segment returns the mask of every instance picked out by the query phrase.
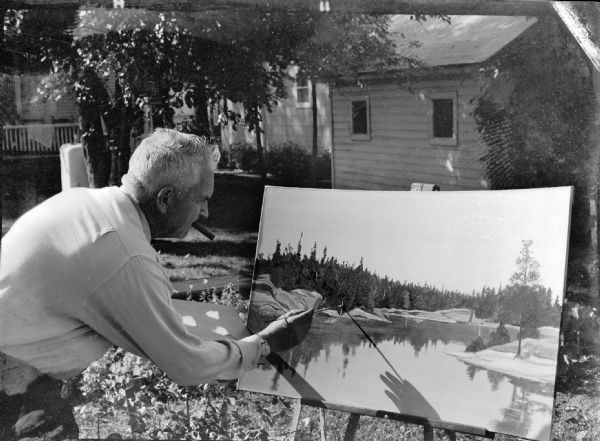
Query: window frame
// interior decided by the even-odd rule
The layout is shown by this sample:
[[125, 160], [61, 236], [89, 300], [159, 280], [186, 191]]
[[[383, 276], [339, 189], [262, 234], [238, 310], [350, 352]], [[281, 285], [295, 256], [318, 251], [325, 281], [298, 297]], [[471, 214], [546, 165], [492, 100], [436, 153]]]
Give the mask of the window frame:
[[[429, 138], [430, 144], [434, 145], [457, 146], [458, 144], [458, 92], [454, 90], [452, 91], [440, 91], [431, 93], [429, 99], [430, 103], [430, 107], [429, 111], [430, 115], [429, 122]], [[452, 107], [452, 122], [453, 137], [438, 137], [434, 136], [434, 101], [440, 99], [452, 99], [453, 104]]]
[[[306, 86], [299, 86], [300, 79], [296, 76], [294, 80], [294, 84], [295, 104], [297, 108], [307, 108], [311, 107], [312, 103], [312, 96], [311, 92], [312, 82], [308, 77], [303, 80], [306, 81]], [[307, 97], [308, 97], [307, 101], [299, 101], [299, 96], [298, 89], [307, 89]]]
[[[371, 115], [370, 98], [367, 94], [366, 96], [362, 96], [352, 97], [349, 100], [349, 133], [352, 140], [359, 140], [363, 141], [366, 140], [371, 141]], [[353, 103], [358, 101], [364, 101], [366, 104], [366, 125], [367, 133], [354, 133], [353, 105]]]

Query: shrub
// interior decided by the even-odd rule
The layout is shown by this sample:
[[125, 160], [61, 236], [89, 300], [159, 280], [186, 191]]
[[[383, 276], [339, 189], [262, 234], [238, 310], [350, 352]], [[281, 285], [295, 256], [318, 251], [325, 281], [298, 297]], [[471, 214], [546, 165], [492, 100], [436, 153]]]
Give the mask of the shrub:
[[[251, 400], [244, 395], [236, 393], [233, 381], [195, 386], [179, 386], [168, 378], [157, 366], [146, 360], [126, 352], [122, 349], [113, 348], [101, 359], [91, 364], [83, 373], [81, 379], [81, 392], [88, 402], [77, 410], [81, 420], [98, 422], [97, 431], [99, 438], [100, 422], [111, 424], [119, 412], [128, 414], [130, 428], [134, 438], [169, 439], [268, 440], [268, 434], [261, 420], [257, 422], [248, 417], [248, 410]], [[229, 284], [220, 291], [211, 287], [199, 293], [188, 293], [188, 299], [235, 306], [238, 312], [246, 312], [247, 304], [241, 301], [238, 287]], [[260, 418], [271, 425], [273, 421]]]
[[318, 181], [329, 180], [331, 179], [331, 154], [330, 150], [326, 150], [317, 158], [316, 167], [316, 178]]
[[245, 171], [252, 171], [257, 169], [258, 157], [256, 148], [251, 144], [243, 142], [245, 143], [237, 143], [232, 145], [229, 157], [230, 165]]
[[506, 328], [503, 323], [500, 323], [496, 330], [490, 334], [490, 339], [487, 345], [487, 347], [502, 345], [510, 342], [510, 336]]
[[218, 169], [228, 169], [232, 168], [232, 166], [230, 156], [230, 152], [231, 151], [220, 148], [220, 159], [218, 165]]
[[279, 179], [288, 184], [298, 184], [308, 179], [310, 170], [310, 155], [295, 142], [286, 142], [280, 145], [276, 145], [270, 149], [267, 155], [268, 172], [272, 174], [275, 178]]
[[473, 341], [466, 347], [465, 352], [478, 352], [485, 349], [486, 347], [481, 337], [478, 337]]

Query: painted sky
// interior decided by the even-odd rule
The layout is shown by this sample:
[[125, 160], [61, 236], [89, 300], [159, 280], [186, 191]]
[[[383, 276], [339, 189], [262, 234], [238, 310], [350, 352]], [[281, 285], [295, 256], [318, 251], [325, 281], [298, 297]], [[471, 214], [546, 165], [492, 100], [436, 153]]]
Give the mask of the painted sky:
[[394, 280], [433, 285], [466, 293], [486, 287], [506, 286], [516, 269], [515, 261], [522, 247], [521, 240], [533, 240], [532, 253], [541, 266], [541, 283], [552, 289], [554, 296], [563, 296], [570, 199], [570, 188], [500, 191], [446, 192], [394, 192], [339, 190], [322, 190], [266, 187], [257, 252], [267, 255], [272, 254], [278, 239], [284, 247], [289, 244], [295, 248], [302, 233], [303, 253], [307, 254], [316, 242], [318, 258], [326, 245], [328, 255], [351, 264], [358, 264], [362, 256], [365, 267], [381, 276], [386, 275]]

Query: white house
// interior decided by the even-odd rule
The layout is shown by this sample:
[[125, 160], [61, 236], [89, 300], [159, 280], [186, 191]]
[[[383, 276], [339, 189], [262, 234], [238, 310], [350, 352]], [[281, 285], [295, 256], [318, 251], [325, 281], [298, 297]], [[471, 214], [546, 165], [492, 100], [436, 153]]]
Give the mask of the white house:
[[335, 188], [394, 190], [409, 190], [412, 183], [425, 183], [436, 184], [443, 190], [488, 189], [482, 158], [486, 151], [486, 146], [477, 130], [473, 114], [474, 102], [487, 78], [480, 70], [482, 64], [511, 44], [536, 22], [536, 18], [492, 16], [452, 16], [450, 25], [437, 18], [418, 23], [404, 14], [392, 17], [390, 32], [400, 54], [416, 56], [425, 66], [413, 71], [366, 74], [363, 87], [352, 86], [335, 88], [332, 92], [333, 160], [333, 184]]

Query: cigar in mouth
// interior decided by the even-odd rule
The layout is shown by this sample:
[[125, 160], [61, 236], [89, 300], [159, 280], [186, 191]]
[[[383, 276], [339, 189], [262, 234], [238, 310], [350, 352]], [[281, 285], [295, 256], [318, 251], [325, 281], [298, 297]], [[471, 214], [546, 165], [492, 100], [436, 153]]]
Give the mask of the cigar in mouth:
[[215, 236], [215, 234], [213, 233], [206, 227], [199, 222], [197, 221], [196, 221], [192, 223], [192, 227], [194, 228], [210, 240], [214, 240]]

